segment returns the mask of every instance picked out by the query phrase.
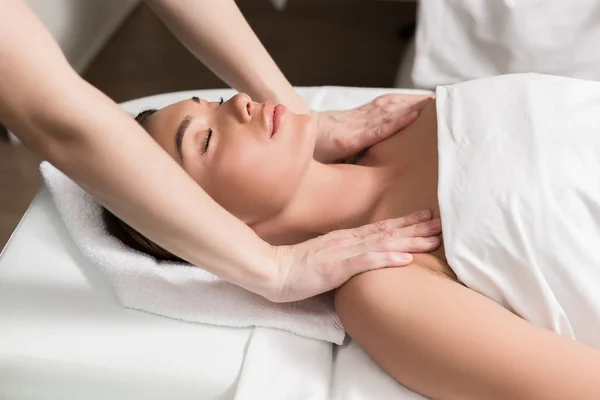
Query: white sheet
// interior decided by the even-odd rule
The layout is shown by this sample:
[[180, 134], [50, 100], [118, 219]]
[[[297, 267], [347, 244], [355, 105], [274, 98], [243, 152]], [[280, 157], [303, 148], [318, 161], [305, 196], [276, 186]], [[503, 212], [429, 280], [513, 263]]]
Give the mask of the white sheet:
[[[0, 257], [0, 396], [3, 400], [26, 399], [160, 399], [168, 398], [187, 399], [285, 400], [328, 399], [372, 400], [373, 388], [384, 382], [377, 399], [413, 399], [418, 397], [392, 380], [380, 370], [356, 344], [339, 347], [335, 352], [330, 344], [294, 335], [288, 332], [263, 328], [227, 328], [180, 321], [122, 308], [107, 279], [82, 256], [70, 238], [45, 188], [41, 190]], [[322, 87], [298, 89], [314, 109], [348, 108], [362, 104], [381, 94], [402, 90]], [[122, 106], [132, 114], [146, 107], [159, 107], [194, 95], [214, 99], [232, 92], [226, 91], [192, 91], [155, 96], [126, 103]]]
[[454, 272], [467, 285], [537, 325], [593, 346], [600, 347], [600, 83], [538, 74], [523, 74], [494, 77], [437, 89], [439, 153], [439, 199], [447, 259]]
[[366, 400], [370, 399], [385, 400], [418, 400], [425, 399], [425, 397], [399, 384], [387, 374], [383, 372], [380, 368], [362, 349], [360, 345], [348, 338], [347, 343], [336, 347], [334, 360], [331, 399], [336, 400]]
[[236, 329], [189, 323], [126, 309], [121, 306], [104, 276], [82, 257], [70, 239], [53, 205], [47, 190], [43, 189], [38, 195], [0, 258], [0, 399], [75, 399], [162, 399], [167, 398], [190, 399], [230, 398], [235, 391], [236, 382], [244, 359], [244, 352], [252, 335], [252, 328]]
[[412, 79], [416, 87], [433, 88], [439, 85], [446, 85], [473, 79], [509, 73], [535, 72], [589, 79], [600, 80], [600, 53], [597, 46], [600, 41], [600, 3], [596, 0], [577, 0], [573, 1], [557, 0], [420, 0], [419, 5], [416, 38], [416, 49]]

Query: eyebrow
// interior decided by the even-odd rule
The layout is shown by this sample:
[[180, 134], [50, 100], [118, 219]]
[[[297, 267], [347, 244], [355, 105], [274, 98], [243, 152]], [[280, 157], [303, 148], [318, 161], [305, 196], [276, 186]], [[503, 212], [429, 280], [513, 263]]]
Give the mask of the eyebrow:
[[176, 150], [180, 160], [183, 164], [182, 142], [184, 135], [187, 129], [191, 123], [193, 119], [193, 117], [187, 114], [180, 124], [178, 128], [175, 136], [175, 140]]

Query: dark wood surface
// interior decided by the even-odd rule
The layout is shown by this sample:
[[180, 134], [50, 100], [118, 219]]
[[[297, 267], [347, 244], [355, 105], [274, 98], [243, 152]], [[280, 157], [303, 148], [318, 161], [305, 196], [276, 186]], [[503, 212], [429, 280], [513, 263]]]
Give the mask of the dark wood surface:
[[[248, 21], [290, 82], [297, 86], [340, 85], [345, 86], [390, 87], [393, 83], [398, 65], [415, 20], [415, 3], [368, 0], [289, 0], [287, 8], [281, 12], [276, 11], [268, 0], [238, 0], [238, 4]], [[226, 87], [217, 77], [187, 52], [151, 11], [143, 4], [132, 13], [82, 76], [117, 102], [154, 94], [182, 90]], [[21, 146], [10, 145], [0, 139], [0, 249], [4, 246], [38, 189], [41, 181], [37, 168], [38, 161]]]

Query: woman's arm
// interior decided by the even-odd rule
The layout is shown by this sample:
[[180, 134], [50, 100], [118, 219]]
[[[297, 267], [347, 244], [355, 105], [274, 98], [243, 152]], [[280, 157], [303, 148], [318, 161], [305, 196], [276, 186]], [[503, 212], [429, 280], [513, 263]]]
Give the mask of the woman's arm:
[[437, 399], [600, 399], [600, 351], [533, 325], [513, 314], [489, 299], [443, 276], [423, 267], [413, 265], [403, 268], [385, 269], [366, 273], [354, 278], [337, 291], [336, 306], [345, 328], [385, 370], [397, 380], [416, 391]]
[[[24, 2], [20, 0], [3, 0], [0, 15], [0, 119], [27, 147], [52, 163], [82, 186], [101, 203], [134, 228], [168, 250], [195, 265], [199, 265], [227, 280], [274, 301], [290, 301], [309, 297], [337, 287], [353, 275], [370, 269], [393, 265], [405, 265], [411, 260], [401, 258], [399, 252], [412, 251], [427, 251], [440, 245], [416, 239], [414, 227], [405, 226], [429, 219], [412, 217], [393, 220], [392, 235], [387, 232], [376, 232], [376, 225], [347, 232], [337, 232], [294, 246], [274, 248], [258, 238], [253, 231], [214, 202], [143, 130], [134, 120], [103, 94], [82, 80], [70, 67], [55, 41]], [[440, 232], [421, 232], [423, 236], [435, 235]], [[351, 239], [343, 240], [343, 235], [350, 235]]]
[[248, 24], [233, 0], [146, 0], [147, 4], [154, 10], [168, 27], [191, 52], [217, 75], [233, 88], [248, 94], [256, 101], [269, 100], [284, 104], [296, 113], [310, 113], [310, 108], [304, 99], [299, 96], [277, 66]]

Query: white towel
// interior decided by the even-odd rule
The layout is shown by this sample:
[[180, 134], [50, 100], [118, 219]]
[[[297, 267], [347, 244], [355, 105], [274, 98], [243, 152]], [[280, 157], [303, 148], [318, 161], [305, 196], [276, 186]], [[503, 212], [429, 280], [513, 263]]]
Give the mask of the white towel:
[[121, 303], [126, 307], [184, 320], [224, 326], [239, 327], [260, 326], [282, 329], [310, 338], [341, 344], [345, 335], [342, 325], [334, 310], [330, 296], [320, 296], [303, 301], [285, 304], [272, 303], [261, 297], [223, 280], [201, 268], [179, 263], [157, 262], [154, 258], [129, 248], [108, 233], [103, 224], [100, 206], [81, 188], [52, 165], [44, 161], [39, 168], [50, 191], [59, 213], [74, 241], [85, 256], [108, 277]]

